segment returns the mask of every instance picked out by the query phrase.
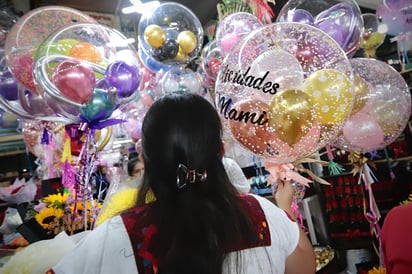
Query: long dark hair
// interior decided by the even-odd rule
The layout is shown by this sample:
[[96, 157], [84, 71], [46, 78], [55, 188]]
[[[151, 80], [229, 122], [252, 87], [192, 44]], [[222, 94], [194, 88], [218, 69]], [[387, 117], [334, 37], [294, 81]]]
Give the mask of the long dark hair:
[[[145, 165], [145, 170], [142, 189], [139, 193], [138, 205], [144, 204], [146, 194], [148, 190], [152, 190], [157, 200], [153, 204], [153, 218], [159, 232], [159, 243], [161, 243], [159, 258], [159, 273], [178, 274], [190, 273], [203, 274], [215, 274], [222, 272], [222, 266], [228, 247], [239, 241], [253, 231], [251, 223], [239, 204], [238, 194], [228, 177], [221, 161], [222, 141], [221, 142], [222, 127], [219, 115], [211, 104], [201, 96], [189, 93], [184, 94], [169, 94], [156, 101], [148, 111], [142, 124], [142, 154]], [[177, 186], [177, 170], [180, 163], [191, 169], [200, 172], [207, 171], [207, 181], [198, 180], [186, 188], [179, 190]]]

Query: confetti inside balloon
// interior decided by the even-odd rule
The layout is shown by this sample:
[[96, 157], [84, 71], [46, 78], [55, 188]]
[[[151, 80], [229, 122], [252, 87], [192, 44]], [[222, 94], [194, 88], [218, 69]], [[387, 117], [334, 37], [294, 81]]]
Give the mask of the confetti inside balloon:
[[[236, 140], [247, 150], [259, 156], [277, 162], [291, 162], [310, 154], [327, 144], [339, 135], [353, 104], [352, 68], [346, 54], [334, 39], [314, 26], [291, 22], [279, 22], [258, 29], [243, 37], [242, 41], [234, 46], [221, 64], [215, 87], [216, 97], [215, 104], [224, 124], [230, 131]], [[323, 82], [323, 87], [313, 89], [313, 92], [306, 92], [305, 85], [310, 85], [311, 80]], [[337, 116], [324, 114], [325, 108], [333, 108], [337, 106]]]
[[364, 153], [376, 150], [381, 149], [390, 144], [398, 138], [405, 128], [409, 120], [411, 109], [411, 97], [408, 86], [403, 77], [397, 71], [387, 64], [381, 61], [370, 58], [353, 58], [350, 61], [354, 69], [355, 74], [365, 82], [367, 87], [362, 94], [362, 104], [358, 105], [359, 109], [351, 115], [345, 124], [342, 132], [335, 142], [336, 146], [347, 151], [356, 151]]

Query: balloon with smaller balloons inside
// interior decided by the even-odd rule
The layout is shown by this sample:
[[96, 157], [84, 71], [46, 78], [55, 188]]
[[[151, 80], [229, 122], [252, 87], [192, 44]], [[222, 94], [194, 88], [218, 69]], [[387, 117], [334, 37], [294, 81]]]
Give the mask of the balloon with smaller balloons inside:
[[151, 12], [143, 15], [139, 21], [138, 29], [139, 51], [144, 51], [143, 55], [154, 59], [158, 62], [165, 64], [187, 63], [197, 56], [200, 51], [203, 44], [203, 29], [199, 20], [193, 12], [185, 6], [174, 2], [167, 2], [161, 4]]
[[408, 123], [411, 111], [411, 97], [408, 86], [402, 75], [393, 68], [382, 61], [370, 58], [354, 58], [350, 60], [355, 73], [355, 102], [353, 110], [349, 118], [346, 122], [340, 135], [335, 141], [334, 146], [342, 149], [348, 151], [365, 153], [381, 149], [395, 141], [403, 131]]

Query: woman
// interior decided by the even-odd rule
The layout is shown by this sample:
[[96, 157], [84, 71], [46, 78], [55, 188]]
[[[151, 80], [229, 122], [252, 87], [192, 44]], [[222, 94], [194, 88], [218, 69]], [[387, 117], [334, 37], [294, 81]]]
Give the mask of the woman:
[[[199, 95], [189, 94], [171, 94], [157, 100], [147, 112], [142, 127], [142, 156], [145, 168], [142, 188], [139, 192], [137, 207], [110, 219], [95, 229], [79, 243], [73, 251], [51, 270], [57, 273], [172, 273], [179, 274], [186, 273], [207, 274], [230, 273], [315, 273], [315, 258], [312, 246], [297, 224], [289, 217], [294, 218], [291, 207], [293, 190], [289, 183], [279, 184], [277, 195], [278, 207], [265, 198], [249, 194], [239, 194], [228, 178], [221, 160], [223, 146], [221, 138], [222, 130], [219, 116], [211, 104]], [[156, 201], [145, 205], [146, 194], [151, 191], [155, 194]]]

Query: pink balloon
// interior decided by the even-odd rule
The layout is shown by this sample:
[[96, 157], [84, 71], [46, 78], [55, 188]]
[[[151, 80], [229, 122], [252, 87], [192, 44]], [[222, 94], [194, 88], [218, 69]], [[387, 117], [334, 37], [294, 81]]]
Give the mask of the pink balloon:
[[228, 33], [223, 36], [220, 43], [221, 44], [221, 48], [223, 52], [223, 53], [227, 54], [232, 48], [241, 38], [241, 36], [235, 33]]
[[93, 93], [94, 88], [96, 84], [96, 80], [95, 75], [91, 67], [76, 60], [65, 60], [58, 64], [55, 68], [53, 72], [52, 79], [53, 82], [63, 95], [77, 103], [87, 103], [91, 100]]
[[360, 111], [350, 117], [346, 123], [343, 128], [343, 136], [351, 145], [359, 147], [370, 151], [377, 147], [381, 147], [384, 143], [384, 133], [382, 129], [376, 120], [371, 116], [361, 111]]
[[153, 104], [153, 100], [151, 96], [148, 94], [143, 94], [140, 99], [141, 102], [144, 106], [149, 107]]

